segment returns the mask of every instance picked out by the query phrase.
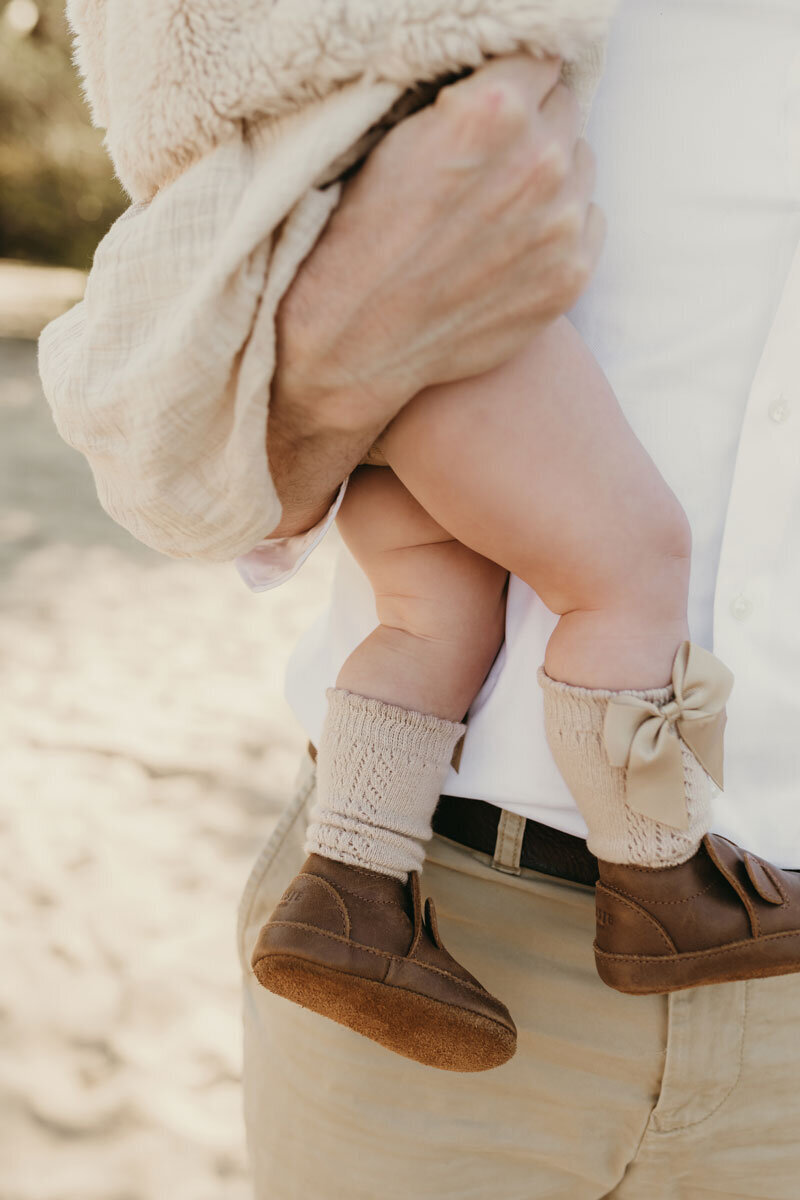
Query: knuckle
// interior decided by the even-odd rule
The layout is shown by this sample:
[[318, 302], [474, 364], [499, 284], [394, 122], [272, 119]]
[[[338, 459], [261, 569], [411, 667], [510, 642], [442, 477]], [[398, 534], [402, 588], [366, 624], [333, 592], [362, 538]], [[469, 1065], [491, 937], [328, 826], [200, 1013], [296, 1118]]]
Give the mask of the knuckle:
[[453, 86], [441, 90], [436, 102], [459, 136], [472, 142], [481, 142], [517, 131], [524, 127], [527, 117], [524, 101], [519, 88], [510, 81], [488, 81], [472, 88]]
[[548, 240], [573, 244], [577, 241], [583, 229], [585, 217], [584, 209], [578, 201], [572, 201], [563, 205], [553, 217], [548, 230]]
[[522, 90], [517, 84], [510, 80], [496, 83], [488, 90], [484, 99], [484, 105], [498, 124], [506, 128], [516, 130], [526, 126], [528, 115], [525, 100]]
[[531, 182], [534, 188], [541, 193], [550, 195], [558, 191], [566, 179], [569, 167], [569, 162], [565, 147], [558, 141], [554, 139], [543, 147], [531, 162], [530, 167]]
[[551, 281], [551, 294], [552, 302], [562, 311], [571, 306], [585, 288], [588, 283], [591, 273], [590, 266], [583, 255], [575, 255], [564, 259], [553, 270]]
[[588, 256], [583, 253], [579, 253], [575, 257], [572, 263], [571, 270], [571, 290], [577, 294], [581, 294], [585, 289], [589, 282], [593, 271], [593, 265]]

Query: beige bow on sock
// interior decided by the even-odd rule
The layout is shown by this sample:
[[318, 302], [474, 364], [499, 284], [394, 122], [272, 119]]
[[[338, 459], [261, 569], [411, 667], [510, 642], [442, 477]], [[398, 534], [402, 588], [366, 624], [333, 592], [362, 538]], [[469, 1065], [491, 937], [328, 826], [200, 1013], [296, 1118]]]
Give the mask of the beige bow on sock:
[[604, 725], [604, 741], [609, 762], [614, 766], [626, 768], [626, 803], [636, 812], [678, 829], [687, 829], [689, 822], [685, 794], [681, 740], [688, 746], [700, 764], [719, 787], [723, 787], [723, 733], [726, 720], [725, 707], [733, 686], [733, 674], [713, 654], [686, 641], [675, 657], [672, 680], [675, 698], [660, 707], [632, 694], [622, 693], [609, 699]]

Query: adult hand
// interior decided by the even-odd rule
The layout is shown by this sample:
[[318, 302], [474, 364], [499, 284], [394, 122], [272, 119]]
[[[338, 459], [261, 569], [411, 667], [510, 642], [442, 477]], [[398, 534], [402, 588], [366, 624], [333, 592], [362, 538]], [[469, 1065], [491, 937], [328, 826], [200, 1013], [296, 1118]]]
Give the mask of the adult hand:
[[586, 142], [579, 139], [579, 109], [573, 96], [559, 80], [560, 62], [520, 56], [496, 61], [441, 91], [434, 104], [402, 122], [384, 138], [349, 185], [325, 232], [299, 272], [278, 313], [278, 365], [270, 408], [269, 458], [285, 514], [273, 536], [300, 531], [321, 514], [337, 482], [347, 474], [399, 410], [423, 387], [480, 373], [510, 358], [542, 327], [570, 308], [590, 278], [604, 240], [604, 220], [590, 199], [594, 184], [594, 159]]

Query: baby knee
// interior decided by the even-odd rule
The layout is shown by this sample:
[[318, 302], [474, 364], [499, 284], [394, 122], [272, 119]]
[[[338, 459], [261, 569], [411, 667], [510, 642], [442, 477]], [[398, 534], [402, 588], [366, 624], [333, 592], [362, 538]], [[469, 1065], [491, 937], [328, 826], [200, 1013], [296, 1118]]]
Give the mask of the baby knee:
[[691, 529], [683, 509], [671, 492], [667, 492], [663, 503], [642, 505], [640, 510], [628, 513], [610, 529], [609, 535], [586, 556], [583, 567], [577, 571], [555, 611], [562, 615], [566, 612], [586, 611], [615, 613], [626, 619], [674, 617], [686, 610], [691, 562]]
[[653, 558], [655, 562], [674, 563], [678, 571], [689, 572], [692, 550], [692, 535], [691, 528], [687, 515], [675, 496], [671, 493], [659, 511], [653, 515], [645, 512], [641, 534], [642, 550]]
[[641, 520], [632, 531], [626, 558], [628, 566], [612, 583], [612, 594], [618, 607], [631, 611], [642, 609], [655, 614], [684, 612], [687, 601], [691, 565], [692, 539], [691, 528], [684, 509], [670, 491], [662, 505], [641, 511]]

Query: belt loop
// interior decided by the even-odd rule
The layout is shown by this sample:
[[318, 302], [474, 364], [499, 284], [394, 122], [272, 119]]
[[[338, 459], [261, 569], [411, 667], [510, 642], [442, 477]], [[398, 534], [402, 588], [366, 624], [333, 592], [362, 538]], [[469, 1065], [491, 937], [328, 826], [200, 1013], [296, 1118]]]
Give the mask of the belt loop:
[[521, 875], [520, 863], [523, 839], [526, 822], [525, 818], [502, 808], [497, 829], [495, 849], [492, 864], [493, 868], [512, 875]]

